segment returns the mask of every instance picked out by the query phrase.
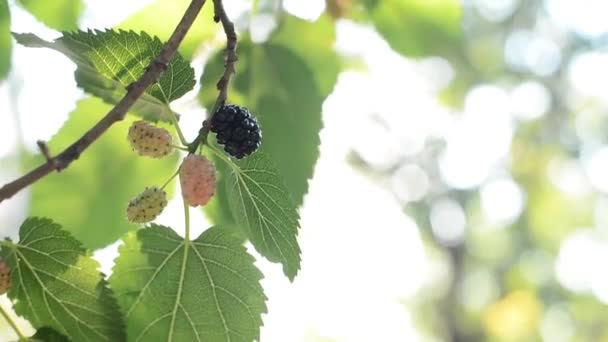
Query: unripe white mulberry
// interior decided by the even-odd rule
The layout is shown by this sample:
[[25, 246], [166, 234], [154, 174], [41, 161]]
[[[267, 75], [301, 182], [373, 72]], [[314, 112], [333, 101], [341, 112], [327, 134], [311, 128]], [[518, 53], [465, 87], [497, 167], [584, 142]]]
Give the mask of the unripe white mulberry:
[[161, 213], [167, 204], [166, 192], [157, 187], [148, 187], [140, 194], [129, 202], [127, 209], [127, 217], [130, 222], [137, 223], [143, 223], [152, 221]]
[[128, 134], [128, 139], [132, 148], [140, 155], [155, 158], [160, 158], [169, 154], [173, 150], [172, 143], [172, 136], [166, 129], [157, 127], [143, 120], [140, 120], [133, 123], [130, 128]]
[[190, 155], [183, 159], [180, 169], [180, 179], [182, 194], [187, 204], [193, 207], [204, 205], [208, 202], [215, 192], [216, 186], [215, 168], [212, 162], [202, 156], [194, 155]]

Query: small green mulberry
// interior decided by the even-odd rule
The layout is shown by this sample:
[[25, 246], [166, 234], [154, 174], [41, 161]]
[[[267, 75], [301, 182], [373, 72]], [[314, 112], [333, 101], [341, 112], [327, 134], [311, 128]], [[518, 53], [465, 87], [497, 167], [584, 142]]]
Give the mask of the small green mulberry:
[[130, 222], [137, 223], [145, 223], [154, 220], [163, 210], [167, 204], [166, 192], [157, 187], [148, 187], [140, 194], [129, 202], [127, 209], [127, 217]]

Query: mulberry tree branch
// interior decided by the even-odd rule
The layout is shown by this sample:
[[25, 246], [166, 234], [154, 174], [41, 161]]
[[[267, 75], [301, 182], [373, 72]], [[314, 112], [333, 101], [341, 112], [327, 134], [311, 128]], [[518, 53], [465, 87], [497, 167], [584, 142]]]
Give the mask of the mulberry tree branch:
[[60, 171], [66, 168], [74, 161], [94, 142], [101, 136], [114, 124], [124, 119], [125, 115], [147, 88], [156, 82], [167, 68], [169, 63], [175, 55], [176, 51], [207, 0], [192, 0], [168, 41], [164, 45], [158, 56], [154, 59], [141, 77], [135, 82], [128, 86], [126, 95], [98, 122], [81, 137], [63, 151], [54, 157], [45, 156], [46, 162], [19, 178], [3, 186], [0, 190], [0, 202], [4, 201], [55, 170]]
[[[232, 77], [236, 72], [236, 63], [238, 59], [237, 52], [237, 45], [238, 41], [233, 22], [229, 18], [223, 5], [223, 0], [213, 0], [214, 6], [214, 21], [221, 22], [227, 41], [225, 56], [224, 72], [216, 85], [219, 94], [209, 116], [213, 116], [217, 111], [227, 100], [229, 87]], [[209, 120], [205, 120], [200, 130], [198, 135], [194, 141], [188, 145], [188, 152], [193, 153], [197, 150], [201, 143], [205, 143], [210, 129]]]
[[229, 85], [232, 77], [236, 71], [236, 63], [238, 59], [236, 51], [238, 41], [234, 26], [228, 17], [223, 6], [222, 0], [214, 0], [215, 18], [219, 18], [227, 39], [227, 45], [225, 55], [225, 67], [224, 72], [217, 84], [217, 87], [219, 94], [215, 104], [212, 110], [211, 115], [215, 113], [220, 106], [224, 104], [227, 98]]

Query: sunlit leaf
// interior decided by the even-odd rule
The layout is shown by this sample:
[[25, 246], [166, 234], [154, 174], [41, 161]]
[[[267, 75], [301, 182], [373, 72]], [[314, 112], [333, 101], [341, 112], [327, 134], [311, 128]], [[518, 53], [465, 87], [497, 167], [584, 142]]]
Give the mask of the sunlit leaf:
[[[13, 34], [19, 43], [29, 47], [44, 47], [56, 50], [64, 54], [75, 62], [78, 68], [75, 75], [78, 85], [88, 92], [99, 97], [112, 104], [118, 102], [126, 93], [126, 87], [137, 80], [159, 53], [163, 45], [159, 38], [153, 38], [144, 32], [138, 34], [132, 31], [96, 31], [66, 33], [61, 37], [52, 42], [45, 41], [32, 34]], [[161, 77], [159, 81], [147, 89], [145, 94], [135, 104], [132, 111], [150, 120], [162, 120], [169, 121], [167, 114], [170, 110], [167, 104], [180, 97], [193, 88], [194, 84], [194, 72], [187, 61], [177, 54]]]
[[[98, 248], [113, 242], [129, 230], [137, 227], [126, 220], [126, 208], [128, 201], [149, 186], [160, 186], [174, 173], [177, 166], [177, 153], [162, 159], [142, 158], [132, 151], [126, 139], [128, 128], [133, 118], [128, 119], [112, 127], [72, 164], [60, 173], [54, 173], [33, 184], [30, 211], [31, 215], [60, 217], [65, 228], [71, 232], [89, 248]], [[95, 98], [89, 98], [79, 102], [66, 123], [49, 143], [50, 151], [55, 152], [61, 151], [75, 141], [109, 111], [110, 106]], [[42, 158], [38, 158], [36, 165], [43, 162]]]
[[258, 152], [238, 164], [239, 168], [234, 168], [226, 180], [227, 192], [232, 212], [238, 225], [244, 229], [251, 242], [259, 253], [271, 261], [282, 263], [284, 272], [290, 280], [294, 279], [300, 267], [300, 249], [297, 239], [299, 224], [299, 216], [282, 179], [270, 160], [262, 152]]
[[8, 292], [8, 296], [14, 303], [14, 309], [20, 315], [28, 319], [34, 327], [48, 326], [67, 336], [74, 341], [123, 341], [125, 332], [119, 308], [106, 284], [102, 274], [98, 271], [99, 264], [89, 256], [81, 244], [57, 224], [48, 219], [29, 218], [22, 225], [19, 232], [20, 241], [13, 245], [5, 243], [1, 249], [2, 259], [6, 261], [11, 268], [12, 285]]
[[253, 263], [253, 259], [237, 239], [221, 227], [210, 228], [194, 241], [185, 241], [170, 228], [154, 225], [128, 235], [119, 250], [120, 255], [116, 262], [110, 282], [126, 318], [128, 341], [244, 341], [259, 340], [259, 329], [262, 324], [261, 314], [266, 312], [265, 296], [259, 282], [262, 276]]

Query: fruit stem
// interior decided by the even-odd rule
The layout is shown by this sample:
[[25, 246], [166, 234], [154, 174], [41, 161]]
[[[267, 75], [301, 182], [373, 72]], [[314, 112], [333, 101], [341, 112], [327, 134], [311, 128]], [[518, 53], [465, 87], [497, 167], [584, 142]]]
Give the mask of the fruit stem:
[[189, 153], [194, 154], [199, 147], [199, 146], [207, 144], [207, 140], [210, 129], [208, 120], [205, 120], [197, 136], [194, 141], [189, 144], [187, 144], [187, 149]]
[[0, 240], [0, 247], [15, 248], [15, 244], [11, 241], [5, 240]]
[[17, 325], [14, 321], [2, 306], [0, 304], [0, 313], [5, 319], [18, 336], [20, 342], [21, 341], [27, 341], [27, 340], [25, 336], [19, 329]]
[[187, 142], [179, 125], [179, 123], [175, 114], [173, 111], [170, 111], [169, 117], [170, 117], [171, 122], [175, 128], [182, 145], [188, 145], [188, 142]]
[[161, 190], [165, 190], [164, 189], [179, 173], [181, 168], [181, 165], [174, 174], [161, 186]]
[[185, 235], [184, 240], [185, 238], [186, 243], [190, 242], [190, 223], [189, 210], [189, 206], [184, 199], [183, 201], [185, 218]]
[[171, 144], [170, 146], [176, 149], [184, 151], [189, 151], [187, 147], [180, 146]]
[[227, 164], [234, 170], [238, 172], [239, 171], [241, 170], [239, 166], [236, 164], [229, 158], [224, 155], [224, 153], [213, 146], [209, 144], [207, 144], [208, 148], [217, 156], [221, 159]]

